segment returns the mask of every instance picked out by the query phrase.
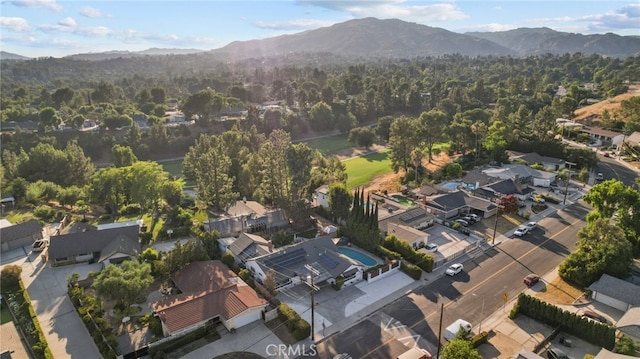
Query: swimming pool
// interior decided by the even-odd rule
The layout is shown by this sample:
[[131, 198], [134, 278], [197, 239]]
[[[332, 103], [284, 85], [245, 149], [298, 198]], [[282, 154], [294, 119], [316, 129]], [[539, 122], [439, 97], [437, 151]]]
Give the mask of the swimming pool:
[[377, 261], [370, 256], [363, 253], [354, 249], [346, 247], [339, 247], [338, 252], [344, 255], [361, 263], [366, 266], [371, 267], [376, 265]]

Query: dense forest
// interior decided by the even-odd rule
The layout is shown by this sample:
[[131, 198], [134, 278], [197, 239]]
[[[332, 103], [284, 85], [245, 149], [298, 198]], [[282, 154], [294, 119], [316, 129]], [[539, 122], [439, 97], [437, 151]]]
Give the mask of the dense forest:
[[[41, 183], [48, 182], [66, 189], [70, 205], [81, 199], [107, 206], [113, 213], [134, 202], [149, 209], [158, 203], [129, 193], [132, 183], [115, 181], [119, 175], [130, 178], [136, 170], [158, 179], [157, 167], [137, 165], [124, 175], [116, 168], [129, 167], [139, 160], [185, 156], [185, 174], [195, 181], [198, 194], [209, 206], [224, 208], [233, 197], [245, 196], [271, 202], [293, 213], [319, 184], [344, 181], [344, 170], [338, 162], [313, 152], [306, 144], [293, 144], [292, 139], [333, 132], [349, 133], [350, 142], [366, 147], [377, 141], [390, 145], [394, 170], [419, 169], [422, 158], [430, 160], [435, 143], [450, 142], [450, 151], [465, 154], [475, 153], [488, 161], [500, 161], [505, 148], [531, 146], [543, 154], [555, 155], [561, 148], [553, 144], [557, 133], [556, 118], [572, 118], [574, 111], [594, 99], [604, 99], [627, 91], [629, 83], [640, 81], [640, 57], [621, 59], [576, 54], [539, 56], [523, 58], [449, 56], [400, 60], [384, 59], [341, 63], [320, 54], [297, 62], [298, 57], [248, 60], [236, 63], [207, 63], [201, 54], [90, 61], [44, 58], [31, 61], [2, 61], [2, 127], [2, 137], [3, 191], [26, 195], [29, 184], [41, 182], [37, 195], [55, 192]], [[620, 111], [604, 116], [604, 126], [626, 132], [640, 130], [639, 103], [635, 98], [624, 103]], [[180, 185], [162, 179], [154, 190], [174, 202]], [[168, 110], [180, 110], [188, 121], [177, 126], [166, 126]], [[593, 158], [575, 153], [580, 166], [592, 166]], [[95, 163], [115, 163], [115, 168], [95, 170]], [[97, 125], [97, 131], [78, 131], [89, 122]], [[115, 193], [106, 193], [103, 186], [113, 180], [110, 188], [121, 188]], [[216, 176], [209, 176], [207, 171], [215, 166]], [[278, 106], [262, 107], [267, 102]]]

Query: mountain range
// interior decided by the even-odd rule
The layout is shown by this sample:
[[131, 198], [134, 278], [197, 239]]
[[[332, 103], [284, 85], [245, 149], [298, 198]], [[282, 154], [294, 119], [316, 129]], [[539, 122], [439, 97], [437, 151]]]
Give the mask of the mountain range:
[[[394, 19], [383, 20], [374, 18], [366, 18], [347, 21], [330, 26], [288, 35], [283, 35], [265, 39], [233, 42], [221, 48], [206, 52], [224, 60], [239, 60], [253, 58], [280, 56], [297, 53], [319, 53], [340, 55], [346, 57], [409, 58], [421, 56], [441, 56], [449, 54], [458, 54], [466, 56], [506, 56], [523, 57], [533, 55], [549, 54], [582, 53], [586, 55], [596, 54], [621, 58], [640, 55], [640, 36], [622, 36], [611, 33], [586, 35], [556, 31], [548, 28], [519, 28], [514, 30], [495, 32], [476, 32], [458, 33], [443, 29]], [[111, 58], [165, 55], [170, 54], [176, 55], [203, 52], [195, 49], [149, 49], [141, 52], [119, 51], [71, 55], [66, 58], [81, 60], [102, 60]], [[19, 59], [20, 55], [2, 52], [0, 59]]]

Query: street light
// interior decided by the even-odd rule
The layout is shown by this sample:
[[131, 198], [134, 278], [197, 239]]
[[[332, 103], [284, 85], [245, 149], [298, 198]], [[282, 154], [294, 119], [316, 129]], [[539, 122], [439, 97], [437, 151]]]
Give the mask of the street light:
[[[482, 299], [481, 314], [481, 316], [479, 326], [479, 333], [482, 333], [482, 322], [484, 314], [483, 315], [484, 311], [485, 299], [483, 295]], [[471, 294], [475, 297], [477, 297], [479, 296], [475, 293], [473, 293]]]

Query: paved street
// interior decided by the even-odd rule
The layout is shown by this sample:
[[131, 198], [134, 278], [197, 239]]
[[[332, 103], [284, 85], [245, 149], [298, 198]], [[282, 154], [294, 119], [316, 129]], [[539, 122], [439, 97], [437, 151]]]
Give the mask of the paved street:
[[90, 335], [66, 294], [67, 283], [66, 278], [76, 271], [81, 278], [85, 278], [89, 271], [99, 271], [101, 264], [82, 264], [52, 268], [46, 263], [42, 261], [42, 257], [35, 253], [30, 253], [26, 256], [27, 251], [20, 248], [2, 253], [2, 266], [13, 264], [21, 266], [23, 271], [21, 277], [29, 295], [48, 344], [55, 358], [101, 358], [100, 354]]
[[[504, 305], [503, 296], [506, 292], [508, 298], [512, 298], [525, 289], [522, 279], [525, 275], [532, 272], [543, 274], [552, 270], [574, 249], [578, 231], [584, 223], [584, 219], [589, 210], [583, 204], [574, 204], [540, 221], [540, 227], [521, 239], [509, 239], [478, 257], [464, 263], [466, 270], [455, 277], [438, 276], [410, 294], [402, 297], [383, 308], [380, 314], [369, 317], [337, 335], [333, 335], [318, 345], [318, 358], [330, 358], [336, 353], [349, 353], [352, 357], [383, 358], [394, 357], [406, 350], [406, 346], [400, 345], [403, 337], [389, 335], [389, 327], [401, 328], [403, 325], [428, 350], [433, 354], [437, 351], [436, 345], [439, 322], [440, 306], [444, 304], [443, 328], [460, 317], [477, 326], [481, 319], [498, 310]], [[379, 321], [379, 315], [392, 321]]]

